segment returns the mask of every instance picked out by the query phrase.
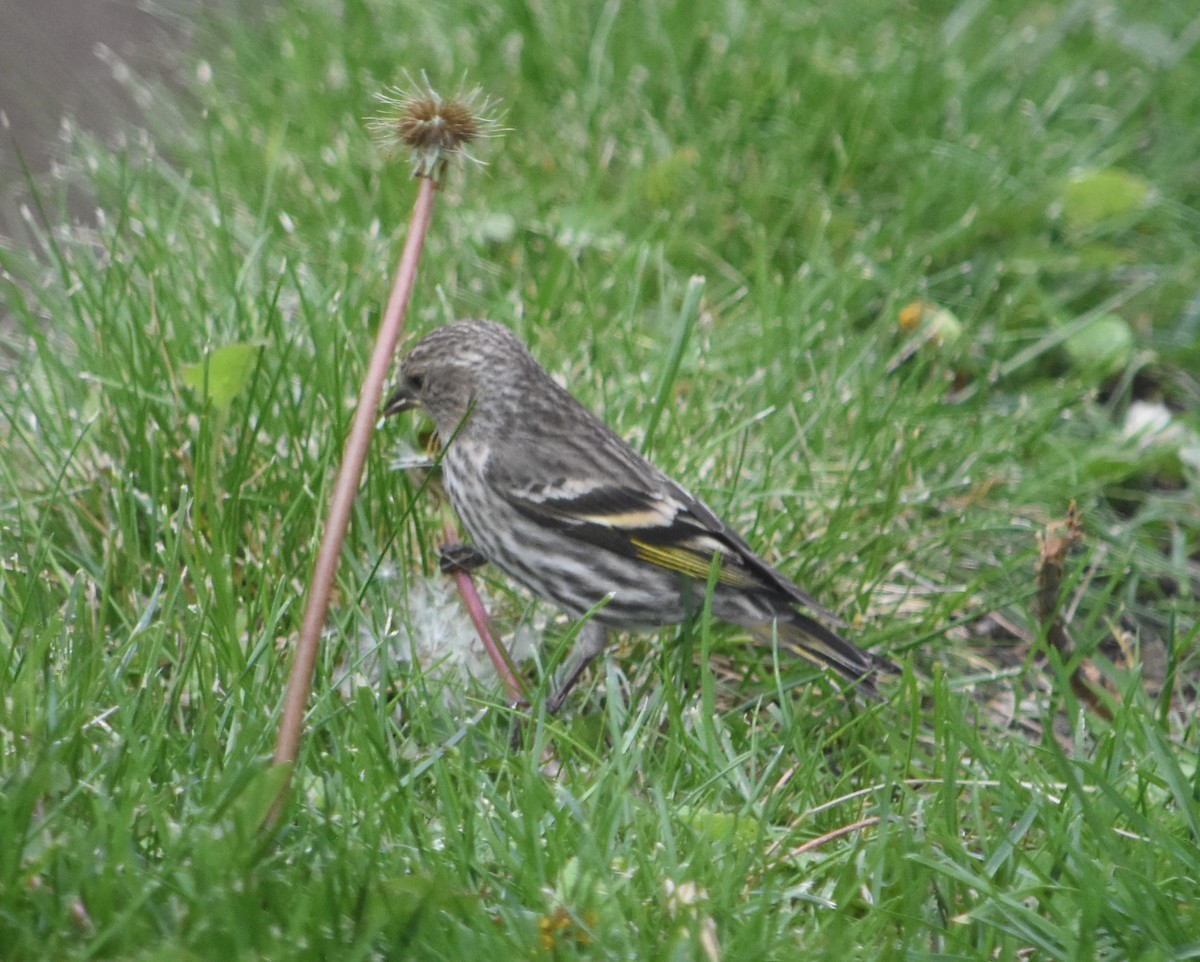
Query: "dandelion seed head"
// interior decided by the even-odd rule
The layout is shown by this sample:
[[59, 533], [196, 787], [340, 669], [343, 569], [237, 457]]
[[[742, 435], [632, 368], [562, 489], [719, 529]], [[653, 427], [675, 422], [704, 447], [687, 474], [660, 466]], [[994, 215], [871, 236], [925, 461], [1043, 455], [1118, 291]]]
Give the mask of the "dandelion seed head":
[[421, 85], [410, 84], [408, 88], [395, 87], [376, 95], [386, 109], [384, 114], [367, 119], [367, 127], [386, 151], [407, 150], [410, 154], [414, 176], [439, 178], [452, 157], [463, 157], [475, 163], [483, 163], [467, 149], [474, 142], [492, 137], [500, 132], [493, 102], [484, 96], [480, 87], [460, 91], [448, 99], [438, 94], [423, 75]]
[[412, 101], [408, 109], [397, 121], [397, 132], [400, 139], [413, 150], [429, 150], [452, 151], [457, 150], [479, 137], [479, 129], [471, 112], [461, 103], [454, 101], [442, 101], [426, 98]]

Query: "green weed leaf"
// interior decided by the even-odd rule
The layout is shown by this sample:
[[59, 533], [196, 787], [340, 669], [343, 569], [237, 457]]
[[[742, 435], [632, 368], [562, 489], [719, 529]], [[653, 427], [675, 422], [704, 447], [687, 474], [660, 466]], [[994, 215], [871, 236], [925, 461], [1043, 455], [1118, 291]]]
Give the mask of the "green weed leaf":
[[262, 348], [262, 344], [242, 343], [232, 343], [215, 349], [199, 362], [183, 366], [182, 379], [184, 384], [200, 392], [217, 408], [226, 410], [232, 401], [244, 388], [252, 373]]

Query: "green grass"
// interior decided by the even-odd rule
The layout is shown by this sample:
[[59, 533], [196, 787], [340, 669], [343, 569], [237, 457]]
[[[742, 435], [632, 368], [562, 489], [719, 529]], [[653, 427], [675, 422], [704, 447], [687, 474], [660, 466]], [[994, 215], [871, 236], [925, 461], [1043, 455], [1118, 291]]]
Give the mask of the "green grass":
[[[33, 183], [44, 226], [37, 250], [0, 250], [6, 326], [0, 373], [0, 958], [418, 958], [701, 959], [714, 932], [722, 959], [1180, 959], [1200, 957], [1200, 736], [1194, 716], [1200, 543], [1200, 64], [1197, 21], [1184, 5], [794, 3], [524, 4], [503, 0], [442, 6], [303, 0], [240, 15], [232, 4], [200, 27], [181, 91], [162, 92], [124, 151], [76, 135], [60, 157], [67, 179]], [[436, 577], [434, 515], [387, 463], [411, 422], [388, 423], [377, 436], [351, 529], [290, 807], [274, 834], [256, 829], [276, 783], [266, 765], [324, 504], [414, 192], [402, 163], [382, 158], [363, 131], [374, 94], [406, 71], [448, 89], [462, 76], [504, 102], [509, 133], [485, 149], [489, 167], [454, 173], [440, 199], [409, 321], [412, 332], [468, 314], [510, 323], [571, 390], [739, 525], [771, 558], [906, 667], [880, 704], [857, 704], [740, 644], [740, 635], [715, 624], [628, 638], [557, 719], [534, 713], [519, 751], [494, 678], [464, 683], [390, 659], [377, 679], [358, 663], [364, 639], [430, 628], [406, 603]], [[1085, 540], [1068, 559], [1061, 599], [1080, 651], [1064, 668], [1034, 615], [1036, 534], [1075, 500], [1085, 512]], [[188, 368], [228, 344], [262, 345], [245, 383], [225, 408], [188, 386]], [[919, 299], [951, 310], [962, 334], [941, 347], [899, 327], [900, 309]], [[1065, 680], [1077, 662], [1103, 673], [1116, 692], [1109, 722], [1079, 704]], [[491, 571], [485, 583], [501, 626], [527, 630], [545, 615]], [[1136, 442], [1121, 431], [1135, 403], [1162, 404], [1175, 432]], [[92, 226], [61, 226], [67, 191], [89, 192], [102, 214]], [[1111, 359], [1094, 321], [1114, 317], [1132, 344]], [[554, 623], [531, 678], [542, 680], [564, 628]]]

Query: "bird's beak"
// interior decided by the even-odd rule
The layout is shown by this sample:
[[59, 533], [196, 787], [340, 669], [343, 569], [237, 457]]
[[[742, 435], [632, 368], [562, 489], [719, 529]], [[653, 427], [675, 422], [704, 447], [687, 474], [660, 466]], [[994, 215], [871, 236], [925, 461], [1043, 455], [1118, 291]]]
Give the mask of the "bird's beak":
[[392, 393], [383, 406], [382, 412], [384, 416], [391, 416], [415, 408], [418, 404], [418, 399], [402, 385]]

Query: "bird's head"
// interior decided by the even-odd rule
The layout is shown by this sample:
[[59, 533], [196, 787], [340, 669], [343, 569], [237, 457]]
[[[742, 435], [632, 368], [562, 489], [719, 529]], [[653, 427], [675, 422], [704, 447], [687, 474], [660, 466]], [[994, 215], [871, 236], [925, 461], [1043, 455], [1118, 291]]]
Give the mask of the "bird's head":
[[397, 385], [383, 406], [383, 414], [390, 415], [416, 408], [424, 410], [433, 420], [439, 435], [445, 440], [458, 431], [474, 406], [487, 394], [503, 388], [507, 374], [528, 356], [523, 346], [507, 328], [488, 321], [460, 321], [439, 327], [419, 341], [401, 363]]

